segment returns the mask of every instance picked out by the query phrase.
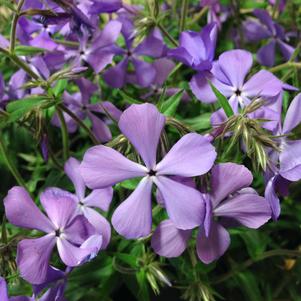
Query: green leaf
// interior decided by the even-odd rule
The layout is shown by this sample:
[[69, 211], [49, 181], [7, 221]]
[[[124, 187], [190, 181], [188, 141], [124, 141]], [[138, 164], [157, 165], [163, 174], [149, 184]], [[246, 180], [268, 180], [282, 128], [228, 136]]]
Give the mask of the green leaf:
[[135, 256], [124, 253], [115, 253], [114, 255], [121, 261], [125, 263], [133, 268], [137, 268], [137, 257]]
[[247, 272], [237, 274], [237, 278], [239, 283], [239, 286], [242, 292], [245, 296], [244, 300], [255, 301], [262, 301], [262, 295], [260, 291], [259, 286], [258, 277], [256, 277], [250, 272], [245, 271]]
[[122, 90], [118, 90], [119, 94], [122, 96], [124, 101], [131, 104], [141, 104], [142, 102], [133, 98], [127, 94], [123, 91]]
[[184, 118], [183, 123], [188, 125], [189, 127], [195, 131], [203, 130], [207, 129], [211, 127], [210, 119], [211, 115], [211, 113], [205, 113], [203, 114], [193, 118], [185, 119]]
[[55, 96], [59, 96], [66, 88], [68, 84], [68, 80], [66, 79], [62, 79], [58, 80], [58, 81], [53, 89], [53, 92]]
[[179, 105], [181, 99], [184, 92], [184, 90], [180, 90], [180, 91], [170, 97], [165, 101], [161, 104], [158, 104], [159, 110], [162, 113], [166, 116], [174, 116]]
[[141, 269], [140, 271], [136, 273], [136, 277], [138, 284], [139, 288], [138, 295], [139, 300], [148, 301], [150, 300], [149, 295], [148, 284], [147, 286], [148, 281], [146, 275], [146, 273], [144, 269]]
[[33, 55], [45, 52], [46, 50], [47, 49], [36, 47], [20, 45], [17, 45], [15, 48], [15, 54], [18, 56], [24, 56]]
[[212, 81], [209, 81], [211, 88], [217, 98], [220, 105], [223, 109], [228, 118], [234, 115], [234, 113], [231, 106], [230, 105], [227, 98], [210, 82]]
[[30, 97], [23, 99], [10, 102], [7, 106], [7, 112], [11, 114], [10, 115], [8, 119], [8, 122], [13, 122], [18, 120], [23, 117], [23, 116], [34, 108], [40, 105], [45, 100], [45, 96], [32, 96], [34, 97]]
[[130, 190], [134, 190], [137, 186], [141, 180], [141, 178], [136, 178], [132, 179], [126, 180], [119, 184], [122, 186], [122, 187]]

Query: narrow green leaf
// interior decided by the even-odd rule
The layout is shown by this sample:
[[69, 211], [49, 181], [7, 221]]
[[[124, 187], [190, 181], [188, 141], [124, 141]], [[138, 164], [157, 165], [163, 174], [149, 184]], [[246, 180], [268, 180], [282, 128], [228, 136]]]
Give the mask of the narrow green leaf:
[[211, 113], [206, 113], [199, 115], [199, 116], [183, 120], [184, 124], [188, 125], [190, 128], [196, 131], [203, 130], [207, 129], [211, 127], [210, 119], [211, 115]]
[[131, 255], [124, 253], [115, 253], [114, 255], [121, 261], [127, 264], [133, 268], [137, 268], [137, 260], [136, 256]]
[[58, 81], [53, 89], [53, 92], [55, 96], [59, 96], [66, 88], [68, 84], [68, 80], [66, 79], [62, 79], [58, 80]]
[[46, 51], [46, 49], [42, 48], [29, 46], [21, 45], [17, 45], [15, 48], [15, 54], [18, 56], [22, 56], [33, 55], [42, 53]]
[[234, 115], [234, 113], [231, 106], [230, 105], [227, 98], [209, 81], [211, 88], [217, 98], [220, 105], [223, 109], [228, 118]]
[[145, 271], [143, 270], [145, 269], [141, 269], [140, 271], [136, 273], [136, 278], [138, 283], [139, 289], [139, 290], [138, 294], [139, 300], [148, 301], [150, 300], [149, 296], [149, 292], [147, 284], [148, 283]]
[[160, 112], [167, 116], [174, 116], [179, 105], [181, 99], [184, 92], [184, 90], [180, 90], [180, 91], [170, 97], [159, 106], [159, 108]]
[[131, 104], [141, 104], [142, 102], [133, 98], [127, 94], [123, 91], [122, 90], [118, 90], [119, 94], [122, 96], [124, 101]]

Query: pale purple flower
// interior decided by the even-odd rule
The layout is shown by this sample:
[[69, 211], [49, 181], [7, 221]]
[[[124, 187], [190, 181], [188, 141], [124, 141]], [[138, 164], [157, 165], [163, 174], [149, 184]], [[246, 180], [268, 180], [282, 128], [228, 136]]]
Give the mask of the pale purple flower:
[[[201, 101], [207, 103], [217, 102], [217, 99], [210, 86], [209, 81], [225, 96], [229, 99], [229, 103], [236, 115], [239, 111], [239, 107], [243, 108], [251, 103], [254, 98], [262, 98], [268, 102], [274, 100], [282, 90], [284, 86], [282, 82], [270, 72], [265, 70], [261, 70], [253, 75], [248, 80], [246, 78], [251, 69], [253, 61], [251, 52], [243, 50], [238, 49], [227, 51], [220, 55], [218, 60], [214, 63], [210, 73], [196, 75], [192, 80], [190, 84], [192, 90], [195, 96]], [[219, 124], [226, 120], [225, 112], [221, 109], [212, 115], [211, 120], [212, 124]], [[274, 120], [278, 115], [274, 117], [271, 110], [264, 113], [268, 119]]]
[[[202, 195], [206, 205], [206, 211], [204, 223], [199, 230], [197, 238], [197, 253], [200, 260], [208, 264], [222, 256], [228, 248], [230, 244], [230, 236], [225, 227], [234, 223], [236, 225], [242, 225], [248, 228], [257, 229], [269, 220], [271, 216], [271, 210], [268, 202], [262, 197], [258, 196], [254, 190], [250, 188], [253, 178], [251, 173], [245, 166], [232, 163], [222, 163], [212, 167], [211, 180], [211, 189], [210, 193]], [[153, 235], [151, 244], [156, 253], [162, 256], [169, 257], [175, 257], [180, 256], [187, 247], [187, 243], [192, 234], [191, 230], [181, 230], [170, 220], [165, 220], [159, 224]]]
[[294, 51], [294, 48], [288, 44], [288, 38], [282, 26], [273, 21], [273, 20], [267, 11], [262, 9], [255, 9], [253, 13], [258, 19], [252, 19], [246, 20], [243, 24], [245, 36], [250, 42], [254, 42], [269, 39], [267, 43], [258, 50], [257, 54], [257, 58], [260, 64], [270, 67], [274, 65], [275, 61], [275, 47], [277, 46], [285, 60], [289, 60]]
[[220, 30], [221, 28], [222, 22], [225, 22], [228, 16], [228, 14], [225, 9], [221, 4], [219, 0], [201, 0], [200, 2], [200, 6], [203, 7], [208, 7], [207, 22], [208, 23], [216, 22], [217, 25]]
[[[86, 118], [90, 119], [92, 126], [92, 130], [98, 140], [102, 142], [106, 142], [111, 140], [112, 136], [109, 128], [107, 124], [109, 122], [107, 117], [105, 117], [108, 112], [114, 119], [119, 120], [120, 114], [121, 116], [121, 111], [118, 109], [111, 103], [107, 101], [100, 103], [91, 104], [90, 101], [91, 96], [98, 90], [97, 86], [90, 81], [84, 78], [81, 78], [75, 81], [80, 91], [72, 95], [65, 91], [63, 95], [63, 101], [68, 108], [80, 119], [83, 120]], [[74, 133], [78, 128], [78, 124], [66, 113], [63, 114], [69, 132]], [[57, 115], [54, 116], [51, 123], [59, 127], [61, 126], [60, 120]]]
[[80, 168], [80, 162], [74, 158], [70, 157], [65, 164], [64, 169], [66, 174], [70, 179], [74, 185], [75, 189], [75, 200], [78, 205], [79, 213], [84, 215], [88, 220], [95, 228], [96, 232], [102, 236], [102, 249], [106, 248], [110, 240], [111, 232], [111, 228], [108, 222], [99, 212], [94, 209], [97, 208], [103, 211], [108, 211], [110, 205], [112, 200], [113, 195], [113, 191], [112, 187], [109, 187], [101, 189], [96, 189], [92, 191], [89, 195], [85, 196], [86, 187], [83, 179], [80, 173], [79, 166]]
[[74, 267], [79, 265], [96, 255], [100, 248], [102, 243], [102, 237], [96, 233], [94, 228], [83, 215], [77, 215], [77, 204], [74, 200], [72, 194], [67, 192], [63, 195], [60, 190], [54, 188], [48, 189], [41, 194], [40, 198], [42, 205], [48, 216], [47, 218], [35, 204], [25, 189], [17, 186], [9, 190], [8, 194], [4, 200], [5, 211], [7, 219], [16, 226], [29, 229], [36, 229], [47, 234], [39, 238], [29, 239], [25, 239], [19, 242], [17, 250], [17, 264], [22, 278], [33, 284], [41, 284], [60, 272], [49, 265], [50, 258], [54, 247], [56, 244], [61, 260], [68, 266]]
[[90, 42], [91, 35], [85, 30], [83, 32], [79, 37], [79, 48], [75, 50], [70, 48], [66, 53], [65, 59], [71, 60], [73, 65], [80, 65], [84, 62], [87, 62], [93, 69], [97, 73], [103, 70], [107, 65], [111, 63], [116, 51], [117, 47], [115, 43], [119, 35], [122, 26], [120, 22], [115, 20], [108, 22], [102, 31], [95, 31]]
[[[149, 88], [149, 92], [143, 95], [141, 98], [146, 99], [154, 95], [155, 96], [159, 96], [163, 93], [164, 89], [163, 86], [169, 75], [175, 67], [175, 63], [172, 61], [166, 58], [161, 58], [153, 62], [153, 66], [156, 70], [156, 75], [152, 83]], [[175, 94], [181, 90], [180, 88], [168, 87], [165, 91], [166, 96], [171, 96]], [[183, 93], [182, 100], [183, 100], [187, 101], [191, 99], [190, 98], [186, 91]]]
[[273, 151], [270, 155], [271, 163], [270, 167], [272, 168], [271, 173], [268, 177], [269, 179], [266, 185], [265, 194], [266, 199], [269, 200], [272, 209], [273, 217], [275, 220], [279, 217], [281, 208], [279, 199], [276, 193], [276, 191], [279, 186], [287, 186], [289, 182], [297, 181], [301, 179], [301, 140], [291, 140], [287, 137], [301, 122], [301, 94], [298, 94], [292, 101], [288, 109], [283, 123], [283, 127], [280, 126], [278, 131], [276, 134], [280, 136], [279, 141], [280, 153]]
[[[155, 79], [156, 75], [156, 69], [152, 64], [143, 60], [144, 55], [154, 58], [160, 58], [165, 54], [166, 48], [161, 33], [156, 27], [137, 47], [133, 47], [134, 38], [132, 37], [125, 36], [126, 44], [126, 49], [119, 48], [115, 50], [115, 54], [123, 57], [123, 59], [115, 66], [108, 69], [103, 76], [106, 83], [115, 88], [121, 88], [127, 83], [131, 83], [136, 84], [142, 87], [149, 87]], [[130, 73], [127, 66], [131, 63], [134, 67], [134, 71]]]
[[200, 33], [195, 32], [191, 31], [185, 31], [180, 34], [180, 45], [178, 48], [172, 49], [168, 51], [168, 57], [172, 58], [183, 63], [198, 72], [202, 72], [206, 71], [211, 70], [214, 57], [216, 44], [217, 34], [217, 27], [215, 23], [212, 23], [205, 26]]
[[112, 224], [118, 233], [129, 239], [147, 236], [151, 232], [152, 218], [151, 193], [154, 182], [164, 198], [166, 210], [171, 220], [181, 229], [190, 229], [202, 223], [204, 216], [204, 204], [198, 191], [173, 180], [169, 176], [193, 177], [204, 174], [210, 170], [216, 157], [216, 153], [213, 146], [202, 136], [195, 133], [191, 133], [184, 136], [176, 143], [160, 162], [156, 163], [156, 154], [160, 136], [166, 121], [164, 117], [153, 104], [143, 104], [141, 105], [132, 105], [120, 115], [119, 126], [122, 133], [128, 138], [142, 158], [145, 166], [128, 159], [118, 152], [108, 147], [101, 145], [90, 148], [85, 154], [80, 168], [82, 176], [87, 186], [92, 189], [97, 189], [107, 187], [131, 178], [141, 177], [142, 179], [134, 191], [115, 211], [112, 217]]

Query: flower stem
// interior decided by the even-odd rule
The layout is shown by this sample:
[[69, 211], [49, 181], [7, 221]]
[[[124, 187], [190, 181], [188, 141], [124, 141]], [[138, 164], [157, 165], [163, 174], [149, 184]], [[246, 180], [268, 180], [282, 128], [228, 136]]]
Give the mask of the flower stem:
[[13, 17], [11, 30], [10, 35], [10, 53], [13, 54], [15, 49], [16, 39], [16, 29], [19, 17], [20, 17], [20, 12], [24, 3], [25, 0], [20, 0], [17, 6], [16, 12]]
[[81, 127], [85, 130], [94, 144], [97, 145], [100, 143], [93, 133], [85, 123], [80, 119], [71, 111], [63, 104], [62, 103], [58, 105], [59, 108], [66, 113]]
[[162, 26], [159, 22], [157, 25], [158, 27], [169, 41], [175, 46], [177, 47], [178, 45], [177, 41], [172, 37], [164, 27], [165, 26]]
[[22, 69], [30, 76], [36, 80], [40, 80], [39, 76], [34, 72], [26, 62], [22, 60], [17, 56], [15, 54], [11, 54], [8, 50], [5, 49], [0, 47], [0, 52], [4, 53], [7, 57], [11, 59], [11, 60], [14, 64]]
[[227, 273], [226, 273], [218, 278], [214, 281], [213, 280], [213, 284], [218, 284], [227, 280], [242, 270], [243, 270], [249, 267], [255, 263], [262, 260], [272, 257], [276, 256], [295, 257], [301, 257], [301, 251], [297, 250], [277, 249], [276, 250], [272, 250], [265, 252], [260, 255], [255, 259], [249, 259], [236, 268]]
[[186, 21], [188, 6], [188, 1], [186, 0], [182, 0], [181, 13], [180, 18], [179, 31], [180, 33], [185, 29]]
[[57, 113], [60, 120], [61, 126], [62, 139], [63, 149], [63, 153], [64, 159], [66, 162], [69, 157], [69, 139], [67, 127], [64, 116], [63, 117], [63, 113], [61, 109], [62, 108], [57, 107]]
[[289, 62], [291, 61], [284, 63], [274, 67], [268, 69], [271, 73], [277, 72], [284, 69], [290, 68], [294, 68], [294, 67], [298, 69], [301, 69], [301, 63], [299, 62]]
[[8, 152], [5, 146], [3, 137], [1, 133], [0, 134], [0, 153], [2, 156], [4, 160], [4, 162], [16, 180], [19, 185], [24, 187], [25, 188], [26, 188], [26, 184], [24, 179], [23, 179], [21, 175], [16, 168], [13, 163], [10, 159], [8, 155]]

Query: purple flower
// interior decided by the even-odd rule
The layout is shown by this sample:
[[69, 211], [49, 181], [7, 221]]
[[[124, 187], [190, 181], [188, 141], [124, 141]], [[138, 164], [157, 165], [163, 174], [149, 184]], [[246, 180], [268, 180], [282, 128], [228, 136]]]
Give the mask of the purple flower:
[[214, 58], [216, 42], [217, 34], [217, 28], [215, 23], [212, 23], [205, 26], [200, 33], [189, 31], [182, 32], [180, 36], [180, 46], [177, 48], [169, 50], [168, 57], [173, 58], [192, 68], [197, 72], [201, 72], [212, 69], [212, 63]]
[[85, 184], [79, 170], [80, 162], [74, 158], [69, 158], [64, 167], [65, 172], [70, 179], [74, 185], [76, 194], [75, 201], [77, 202], [79, 209], [79, 213], [84, 215], [88, 220], [95, 228], [97, 233], [102, 236], [102, 249], [106, 248], [110, 240], [111, 233], [111, 229], [110, 225], [106, 219], [93, 208], [97, 208], [104, 211], [108, 211], [111, 201], [112, 201], [113, 191], [112, 187], [109, 187], [101, 189], [96, 189], [91, 192], [88, 196], [85, 196], [85, 191], [86, 189]]
[[208, 7], [208, 11], [207, 22], [209, 23], [216, 22], [217, 25], [220, 30], [221, 28], [222, 22], [226, 21], [228, 14], [225, 10], [223, 6], [221, 4], [219, 0], [201, 0], [200, 3], [201, 7]]
[[243, 25], [246, 38], [251, 42], [254, 42], [266, 39], [269, 39], [268, 43], [260, 48], [257, 53], [257, 58], [260, 64], [270, 67], [274, 65], [275, 61], [275, 50], [276, 44], [285, 60], [289, 60], [295, 49], [287, 43], [288, 39], [284, 31], [283, 27], [273, 21], [271, 17], [267, 11], [262, 9], [255, 9], [253, 13], [257, 18], [258, 20], [249, 19], [245, 21]]
[[9, 299], [8, 294], [7, 285], [5, 279], [0, 276], [0, 300], [3, 301], [35, 301], [34, 298], [30, 297], [22, 296], [10, 297]]
[[[224, 226], [236, 224], [256, 229], [268, 221], [271, 216], [271, 212], [269, 204], [263, 197], [258, 196], [252, 188], [248, 187], [252, 182], [253, 178], [251, 172], [244, 166], [232, 163], [222, 163], [212, 167], [211, 182], [211, 193], [202, 195], [206, 205], [206, 213], [204, 223], [200, 228], [197, 238], [197, 254], [201, 261], [208, 264], [222, 256], [230, 244], [230, 235]], [[180, 230], [171, 220], [167, 220], [160, 223], [153, 235], [151, 244], [156, 253], [162, 256], [169, 257], [175, 257], [180, 256], [187, 246], [187, 242], [191, 236], [191, 230]]]
[[70, 49], [66, 53], [66, 59], [72, 59], [74, 65], [79, 65], [83, 62], [87, 62], [93, 69], [97, 73], [103, 70], [107, 65], [111, 63], [116, 51], [117, 47], [115, 43], [119, 35], [122, 26], [120, 22], [114, 20], [107, 23], [103, 30], [94, 32], [91, 42], [89, 43], [90, 35], [87, 31], [83, 31], [82, 35], [79, 36], [79, 43], [80, 41], [79, 49], [75, 50]]
[[56, 277], [49, 277], [44, 283], [37, 285], [33, 285], [33, 292], [35, 297], [39, 296], [45, 289], [47, 289], [38, 300], [41, 301], [67, 301], [64, 297], [64, 293], [66, 288], [67, 282], [67, 278], [68, 274], [72, 271], [73, 268], [67, 267], [65, 271], [64, 272], [60, 271], [60, 274], [56, 275], [54, 276]]
[[[82, 120], [89, 118], [92, 123], [92, 130], [95, 135], [99, 141], [104, 142], [111, 140], [112, 136], [109, 128], [104, 117], [108, 111], [112, 117], [118, 120], [122, 112], [116, 108], [112, 103], [108, 102], [103, 102], [100, 104], [93, 104], [89, 103], [90, 98], [97, 90], [97, 86], [90, 81], [84, 78], [75, 81], [81, 91], [71, 95], [67, 92], [64, 92], [63, 96], [63, 100], [67, 107], [78, 117]], [[74, 133], [78, 129], [78, 125], [68, 114], [64, 113], [64, 117], [68, 128], [69, 133]], [[53, 116], [52, 123], [60, 128], [60, 121], [57, 115]]]
[[[150, 87], [149, 88], [149, 92], [143, 95], [141, 98], [146, 99], [154, 95], [157, 96], [161, 95], [163, 92], [163, 86], [166, 80], [173, 69], [174, 69], [175, 65], [172, 61], [166, 58], [161, 58], [156, 60], [153, 64], [153, 66], [156, 70], [156, 75]], [[175, 94], [180, 91], [180, 88], [174, 88], [170, 87], [165, 90], [165, 92], [167, 96], [171, 96]], [[191, 99], [190, 98], [186, 91], [183, 93], [182, 100], [186, 101]]]
[[90, 6], [89, 13], [92, 14], [108, 13], [112, 13], [115, 12], [121, 8], [122, 8], [122, 0], [92, 0], [92, 5]]
[[134, 146], [146, 166], [131, 161], [116, 151], [106, 146], [96, 146], [89, 149], [85, 154], [80, 168], [82, 176], [87, 186], [92, 189], [107, 187], [131, 178], [143, 177], [134, 191], [115, 211], [112, 217], [112, 224], [118, 233], [129, 239], [147, 236], [151, 232], [152, 220], [151, 195], [153, 183], [157, 186], [164, 199], [167, 212], [171, 220], [181, 229], [190, 229], [201, 224], [204, 216], [204, 205], [198, 191], [173, 180], [168, 176], [175, 175], [186, 177], [191, 177], [204, 174], [211, 168], [216, 157], [216, 153], [213, 146], [203, 136], [193, 133], [185, 135], [177, 142], [160, 162], [156, 164], [156, 154], [161, 132], [165, 124], [165, 118], [154, 105], [148, 104], [130, 106], [120, 117], [119, 126], [122, 132]]
[[[159, 30], [155, 28], [135, 49], [133, 46], [134, 39], [131, 37], [125, 36], [127, 50], [120, 48], [116, 49], [115, 54], [123, 57], [123, 59], [115, 66], [107, 70], [104, 74], [104, 79], [106, 83], [115, 88], [120, 88], [127, 83], [131, 83], [136, 84], [142, 87], [149, 87], [156, 77], [156, 70], [152, 64], [147, 62], [142, 59], [143, 56], [147, 56], [155, 58], [160, 58], [165, 54], [166, 48], [164, 44], [162, 36]], [[128, 65], [131, 63], [134, 67], [134, 72], [128, 74]]]
[[301, 123], [301, 94], [298, 94], [291, 103], [288, 109], [283, 123], [283, 127], [280, 127], [276, 135], [282, 136], [279, 140], [280, 153], [274, 151], [270, 154], [272, 173], [268, 176], [268, 180], [266, 185], [265, 194], [266, 199], [269, 200], [272, 210], [274, 221], [279, 217], [281, 208], [279, 199], [276, 193], [277, 188], [287, 186], [291, 182], [301, 180], [301, 140], [289, 140], [287, 136], [290, 133]]
[[[268, 101], [272, 100], [283, 90], [283, 83], [269, 71], [261, 70], [246, 80], [246, 77], [252, 66], [253, 61], [252, 54], [244, 50], [237, 49], [225, 52], [219, 56], [219, 58], [214, 64], [211, 73], [195, 75], [190, 84], [192, 91], [197, 98], [203, 102], [208, 103], [216, 102], [216, 97], [209, 84], [208, 80], [225, 96], [229, 99], [229, 103], [236, 115], [239, 111], [239, 107], [243, 108], [251, 103], [253, 98], [262, 98]], [[225, 114], [222, 109], [212, 115], [211, 120], [212, 124], [221, 124], [225, 119]]]
[[77, 215], [77, 204], [74, 200], [72, 194], [67, 192], [63, 195], [60, 190], [54, 188], [48, 189], [41, 194], [40, 198], [42, 205], [48, 216], [47, 218], [35, 204], [25, 189], [17, 186], [9, 190], [8, 194], [4, 200], [5, 212], [9, 222], [19, 227], [30, 229], [35, 229], [46, 233], [47, 234], [39, 238], [31, 239], [25, 239], [19, 242], [17, 250], [17, 263], [22, 277], [29, 282], [33, 284], [41, 284], [54, 275], [60, 273], [59, 271], [49, 265], [50, 258], [55, 245], [57, 246], [60, 257], [65, 265], [73, 267], [81, 264], [97, 254], [102, 244], [102, 240], [100, 235], [95, 235], [95, 229], [83, 215]]

